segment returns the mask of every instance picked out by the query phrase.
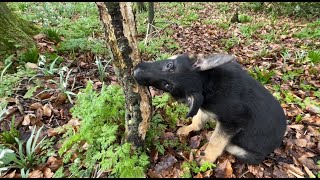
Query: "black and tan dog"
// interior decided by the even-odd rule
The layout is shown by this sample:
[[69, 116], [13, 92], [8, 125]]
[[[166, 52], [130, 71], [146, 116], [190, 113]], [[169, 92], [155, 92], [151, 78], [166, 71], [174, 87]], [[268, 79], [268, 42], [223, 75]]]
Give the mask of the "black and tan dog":
[[216, 127], [211, 137], [207, 147], [201, 157], [200, 164], [207, 162], [214, 162], [225, 150], [244, 162], [250, 164], [257, 164], [264, 160], [266, 156], [280, 146], [283, 139], [286, 128], [286, 119], [282, 108], [279, 103], [267, 89], [257, 81], [250, 76], [235, 60], [233, 56], [221, 54], [212, 55], [208, 57], [198, 56], [190, 56], [186, 54], [182, 54], [170, 58], [166, 60], [154, 62], [143, 62], [137, 65], [134, 70], [134, 77], [140, 85], [151, 86], [169, 93], [178, 101], [187, 103], [189, 106], [189, 111], [186, 117], [193, 117], [191, 125], [182, 127], [176, 132], [180, 135], [188, 135], [189, 132], [200, 130], [208, 120], [213, 119], [217, 121]]

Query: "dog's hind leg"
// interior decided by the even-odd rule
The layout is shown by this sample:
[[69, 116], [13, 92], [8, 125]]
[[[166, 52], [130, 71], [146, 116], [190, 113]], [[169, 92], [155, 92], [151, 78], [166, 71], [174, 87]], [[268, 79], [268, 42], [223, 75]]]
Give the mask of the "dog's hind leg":
[[207, 122], [210, 118], [210, 115], [204, 112], [200, 109], [199, 109], [196, 115], [193, 117], [192, 122], [190, 125], [181, 127], [177, 132], [178, 135], [187, 135], [192, 131], [198, 131], [203, 128], [203, 127]]

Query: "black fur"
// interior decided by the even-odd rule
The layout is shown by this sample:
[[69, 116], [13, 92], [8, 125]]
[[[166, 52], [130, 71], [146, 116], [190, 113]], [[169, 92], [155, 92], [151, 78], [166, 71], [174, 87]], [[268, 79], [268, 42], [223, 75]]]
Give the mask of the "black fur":
[[[197, 112], [199, 108], [216, 114], [223, 130], [232, 136], [231, 143], [240, 147], [249, 152], [249, 156], [243, 158], [237, 157], [246, 163], [253, 164], [260, 163], [266, 156], [280, 146], [283, 139], [286, 128], [286, 118], [283, 110], [279, 103], [267, 89], [259, 82], [254, 79], [235, 61], [226, 62], [225, 64], [220, 64], [216, 67], [210, 66], [209, 70], [200, 71], [194, 67], [197, 60], [185, 54], [177, 57], [178, 58], [154, 62], [143, 62], [137, 65], [134, 72], [134, 76], [140, 85], [153, 86], [164, 91], [168, 92], [177, 100], [182, 102], [189, 103], [190, 110], [188, 114], [189, 117], [194, 116]], [[194, 102], [190, 102], [190, 97], [194, 97]], [[190, 103], [194, 103], [192, 108]]]

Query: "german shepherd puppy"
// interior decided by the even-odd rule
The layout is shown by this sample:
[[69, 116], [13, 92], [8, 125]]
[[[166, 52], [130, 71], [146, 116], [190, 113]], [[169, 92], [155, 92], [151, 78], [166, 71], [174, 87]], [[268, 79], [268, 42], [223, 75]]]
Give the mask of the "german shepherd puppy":
[[176, 101], [187, 103], [189, 107], [189, 111], [186, 117], [192, 117], [192, 124], [180, 128], [177, 132], [178, 135], [188, 135], [189, 132], [200, 130], [210, 118], [217, 121], [216, 126], [214, 131], [205, 150], [201, 154], [199, 162], [201, 165], [205, 162], [215, 162], [218, 156], [222, 154], [224, 150], [235, 156], [239, 160], [249, 164], [258, 164], [265, 159], [266, 156], [280, 146], [282, 142], [286, 128], [286, 118], [283, 110], [279, 103], [267, 89], [259, 82], [253, 78], [238, 64], [233, 56], [225, 54], [218, 54], [205, 57], [198, 55], [181, 54], [172, 57], [165, 60], [153, 62], [142, 62], [135, 67], [133, 74], [138, 84], [146, 86], [151, 86], [169, 93]]

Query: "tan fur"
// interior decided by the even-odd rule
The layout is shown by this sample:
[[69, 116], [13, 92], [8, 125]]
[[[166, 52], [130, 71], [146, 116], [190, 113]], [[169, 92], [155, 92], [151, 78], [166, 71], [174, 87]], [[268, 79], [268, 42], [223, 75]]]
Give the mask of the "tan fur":
[[221, 128], [220, 129], [220, 125], [217, 120], [216, 128], [210, 138], [208, 145], [204, 151], [205, 155], [201, 157], [200, 164], [201, 165], [206, 162], [215, 162], [219, 155], [220, 156], [222, 154], [226, 146], [228, 145], [231, 138], [230, 136], [223, 132]]
[[232, 144], [230, 143], [229, 143], [226, 148], [225, 150], [231, 154], [241, 157], [244, 157], [248, 154], [247, 151], [240, 147]]
[[[210, 138], [208, 145], [205, 150], [204, 152], [204, 156], [202, 156], [200, 160], [200, 164], [203, 164], [205, 162], [215, 162], [218, 157], [222, 154], [225, 149], [232, 154], [234, 154], [242, 156], [246, 155], [246, 151], [239, 147], [231, 144], [229, 143], [231, 138], [231, 136], [225, 133], [221, 128], [220, 123], [216, 121], [217, 123], [214, 131]], [[203, 111], [204, 110], [199, 109], [197, 113], [193, 118], [191, 124], [187, 126], [181, 127], [177, 132], [178, 135], [187, 135], [192, 131], [197, 131], [201, 130], [208, 120], [212, 119], [215, 120], [218, 118], [215, 114]]]
[[198, 131], [202, 129], [203, 127], [207, 122], [210, 118], [214, 118], [214, 120], [216, 116], [214, 114], [210, 114], [205, 112], [200, 109], [199, 109], [197, 113], [193, 118], [192, 120], [192, 124], [188, 125], [189, 126], [184, 126], [179, 129], [178, 128], [177, 134], [180, 135], [187, 135], [192, 131]]

